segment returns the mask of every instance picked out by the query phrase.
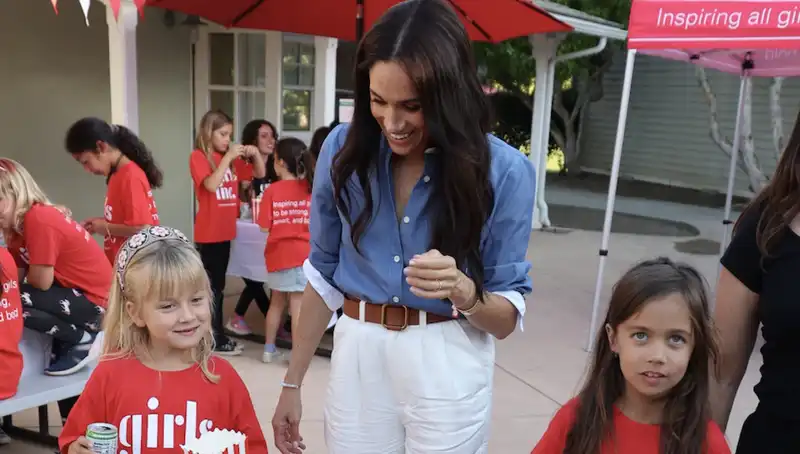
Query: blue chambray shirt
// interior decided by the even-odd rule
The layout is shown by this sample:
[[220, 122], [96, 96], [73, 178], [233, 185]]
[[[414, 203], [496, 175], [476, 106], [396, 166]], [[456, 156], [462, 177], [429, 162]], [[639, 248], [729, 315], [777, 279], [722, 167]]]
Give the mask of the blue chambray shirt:
[[[429, 251], [432, 226], [431, 219], [433, 208], [427, 207], [439, 159], [436, 154], [426, 153], [424, 174], [413, 189], [402, 219], [398, 223], [395, 208], [390, 166], [391, 151], [384, 140], [380, 146], [377, 170], [371, 173], [370, 181], [373, 198], [373, 216], [360, 240], [358, 253], [352, 243], [350, 226], [337, 208], [330, 172], [333, 158], [344, 143], [349, 125], [341, 124], [332, 131], [324, 143], [316, 168], [312, 197], [310, 223], [311, 247], [309, 262], [329, 284], [343, 293], [369, 302], [397, 304], [446, 316], [451, 316], [452, 308], [448, 301], [425, 299], [413, 295], [402, 271], [413, 256]], [[526, 255], [532, 223], [535, 189], [535, 169], [523, 154], [494, 136], [488, 136], [492, 156], [490, 178], [495, 198], [494, 208], [483, 229], [481, 242], [486, 291], [503, 294], [516, 291], [522, 296], [531, 292], [532, 286], [528, 273], [531, 267]], [[351, 219], [356, 219], [364, 204], [364, 194], [354, 174], [349, 184]]]

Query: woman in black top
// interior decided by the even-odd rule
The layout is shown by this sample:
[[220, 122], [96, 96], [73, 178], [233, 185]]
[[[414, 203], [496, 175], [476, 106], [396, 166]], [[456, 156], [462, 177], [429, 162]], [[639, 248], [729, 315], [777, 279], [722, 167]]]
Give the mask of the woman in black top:
[[[243, 181], [240, 190], [243, 202], [248, 203], [253, 197], [258, 197], [266, 186], [277, 180], [273, 163], [273, 152], [278, 137], [276, 128], [271, 122], [261, 119], [249, 121], [244, 128], [241, 136], [242, 144], [256, 146], [265, 158], [266, 174], [264, 178], [254, 178], [250, 181]], [[225, 326], [227, 330], [239, 335], [248, 335], [252, 332], [245, 322], [244, 317], [251, 303], [254, 299], [260, 311], [265, 315], [269, 306], [270, 300], [264, 289], [264, 283], [245, 278], [243, 278], [245, 286], [236, 305], [234, 313]]]
[[712, 404], [716, 421], [722, 429], [726, 427], [735, 396], [748, 364], [756, 340], [759, 323], [763, 325], [763, 337], [761, 379], [754, 390], [759, 400], [757, 408], [744, 422], [736, 454], [779, 454], [800, 453], [800, 317], [800, 115], [788, 144], [769, 183], [747, 207], [736, 223], [732, 240], [721, 260], [722, 268], [717, 290], [715, 316], [720, 335], [722, 360]]

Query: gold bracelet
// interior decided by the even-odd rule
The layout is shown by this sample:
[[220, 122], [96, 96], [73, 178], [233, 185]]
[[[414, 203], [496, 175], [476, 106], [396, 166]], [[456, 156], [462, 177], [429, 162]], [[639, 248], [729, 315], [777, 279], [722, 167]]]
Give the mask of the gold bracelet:
[[476, 313], [480, 310], [480, 301], [477, 297], [477, 294], [476, 296], [473, 303], [469, 308], [465, 309], [455, 308], [459, 311], [458, 312], [466, 316], [470, 316], [475, 314]]

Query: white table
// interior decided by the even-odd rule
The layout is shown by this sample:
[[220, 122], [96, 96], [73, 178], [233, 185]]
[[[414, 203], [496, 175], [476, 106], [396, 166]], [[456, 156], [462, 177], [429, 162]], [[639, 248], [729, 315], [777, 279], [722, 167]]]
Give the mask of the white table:
[[267, 234], [261, 231], [258, 225], [247, 219], [237, 219], [237, 233], [236, 238], [232, 241], [230, 257], [227, 271], [227, 275], [245, 278], [259, 282], [266, 282], [266, 268], [264, 256], [264, 252], [266, 244]]
[[[246, 278], [254, 281], [266, 283], [267, 275], [264, 253], [268, 234], [261, 231], [258, 225], [248, 219], [237, 219], [237, 236], [232, 242], [229, 263], [226, 275]], [[327, 328], [334, 326], [337, 320], [337, 315], [335, 311]]]

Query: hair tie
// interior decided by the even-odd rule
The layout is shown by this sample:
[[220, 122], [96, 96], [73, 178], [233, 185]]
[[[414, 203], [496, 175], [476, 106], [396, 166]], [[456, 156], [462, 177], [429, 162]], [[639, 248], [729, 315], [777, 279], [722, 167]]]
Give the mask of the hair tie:
[[124, 273], [128, 264], [137, 253], [144, 248], [156, 242], [171, 239], [177, 239], [182, 241], [188, 245], [192, 244], [186, 236], [178, 230], [170, 227], [162, 226], [153, 226], [144, 229], [128, 238], [121, 248], [116, 259], [116, 268], [117, 279], [121, 289], [124, 290]]

